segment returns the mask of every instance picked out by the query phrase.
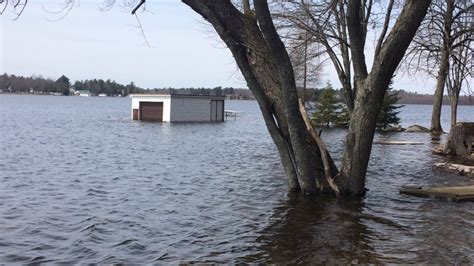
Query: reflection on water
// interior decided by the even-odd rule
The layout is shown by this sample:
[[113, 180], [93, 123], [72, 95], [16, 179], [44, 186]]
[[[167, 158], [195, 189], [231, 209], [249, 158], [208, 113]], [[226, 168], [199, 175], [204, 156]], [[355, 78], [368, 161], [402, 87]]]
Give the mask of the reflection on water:
[[[375, 211], [370, 205], [360, 201], [352, 201], [318, 198], [320, 197], [307, 198], [295, 195], [290, 195], [286, 203], [275, 209], [275, 214], [270, 218], [271, 223], [261, 234], [257, 240], [259, 244], [259, 252], [244, 257], [239, 261], [301, 264], [318, 263], [344, 264], [351, 263], [398, 263], [405, 262], [418, 263], [427, 262], [450, 263], [472, 263], [473, 217], [473, 211], [460, 212], [456, 217], [461, 221], [445, 220], [450, 218], [437, 211], [426, 216], [426, 212], [430, 213], [432, 208], [438, 207], [430, 204], [421, 207], [419, 211], [410, 210], [406, 207], [386, 208], [386, 213]], [[397, 216], [406, 216], [411, 215], [410, 219], [397, 218]], [[447, 209], [460, 208], [454, 204]], [[399, 205], [411, 202], [400, 201]]]
[[[432, 143], [429, 134], [405, 133], [377, 134], [376, 138], [419, 141], [426, 144], [417, 146], [374, 146], [367, 179], [368, 192], [365, 198], [355, 201], [288, 195], [286, 181], [275, 147], [268, 135], [255, 102], [227, 101], [226, 108], [244, 112], [237, 120], [218, 124], [195, 124], [143, 123], [129, 120], [130, 99], [113, 98], [53, 97], [0, 95], [0, 262], [9, 263], [61, 262], [66, 263], [132, 263], [208, 262], [331, 263], [474, 263], [474, 204], [445, 202], [399, 195], [398, 190], [401, 186], [473, 183], [468, 178], [454, 175], [432, 168], [432, 164], [443, 159], [431, 154]], [[342, 130], [325, 130], [322, 135], [335, 158], [341, 156], [345, 135]], [[429, 117], [430, 106], [406, 106], [402, 111], [402, 121], [424, 125], [429, 121], [412, 116]], [[460, 117], [469, 118], [474, 112], [473, 106], [460, 109]]]
[[263, 231], [257, 242], [261, 244], [262, 253], [253, 254], [243, 259], [247, 262], [257, 261], [262, 262], [301, 264], [315, 263], [378, 263], [377, 255], [372, 248], [370, 237], [373, 235], [361, 220], [361, 213], [363, 209], [363, 203], [358, 201], [339, 201], [315, 197], [311, 198], [294, 195], [290, 195], [288, 201], [283, 205], [275, 209], [275, 213], [271, 218], [271, 225]]

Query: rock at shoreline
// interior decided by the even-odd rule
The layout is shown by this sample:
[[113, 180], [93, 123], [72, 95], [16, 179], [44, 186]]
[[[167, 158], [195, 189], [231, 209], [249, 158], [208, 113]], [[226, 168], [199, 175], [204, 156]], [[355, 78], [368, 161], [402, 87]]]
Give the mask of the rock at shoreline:
[[405, 132], [411, 132], [424, 133], [428, 133], [431, 131], [427, 128], [419, 125], [414, 125], [407, 127], [405, 130]]
[[388, 128], [382, 129], [378, 129], [379, 131], [384, 132], [402, 132], [406, 130], [399, 125], [395, 125], [397, 126], [389, 126]]

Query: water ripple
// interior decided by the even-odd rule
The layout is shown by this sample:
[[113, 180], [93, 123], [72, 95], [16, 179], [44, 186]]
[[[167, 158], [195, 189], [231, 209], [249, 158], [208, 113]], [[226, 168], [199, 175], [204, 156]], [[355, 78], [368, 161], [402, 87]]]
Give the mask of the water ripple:
[[[262, 120], [255, 102], [227, 101], [228, 108], [244, 111], [237, 120], [221, 124], [171, 124], [141, 123], [129, 120], [130, 99], [104, 98], [17, 96], [0, 95], [0, 213], [0, 263], [102, 263], [106, 264], [125, 263], [143, 264], [166, 263], [260, 263], [290, 264], [407, 263], [473, 264], [474, 260], [474, 205], [415, 198], [398, 194], [398, 188], [407, 185], [427, 185], [474, 181], [433, 169], [432, 164], [440, 159], [429, 152], [432, 145], [427, 135], [400, 133], [375, 137], [422, 141], [425, 145], [404, 147], [374, 146], [367, 179], [368, 193], [364, 199], [357, 202], [315, 197], [301, 197], [287, 194], [287, 182], [276, 151]], [[345, 134], [340, 130], [325, 130], [323, 134], [334, 157], [341, 156]], [[407, 106], [402, 111], [402, 121], [421, 124], [411, 114], [424, 115], [430, 108]], [[467, 117], [474, 110], [461, 107], [460, 118]]]

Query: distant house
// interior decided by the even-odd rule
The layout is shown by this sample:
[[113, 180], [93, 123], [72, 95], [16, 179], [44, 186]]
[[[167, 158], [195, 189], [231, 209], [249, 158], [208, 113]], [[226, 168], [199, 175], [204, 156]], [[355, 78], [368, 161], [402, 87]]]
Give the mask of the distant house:
[[108, 96], [104, 93], [101, 93], [97, 95], [100, 97], [104, 97]]
[[224, 104], [225, 96], [184, 95], [176, 94], [156, 94], [152, 95], [142, 94], [133, 94], [129, 96], [132, 98], [132, 108], [131, 116], [133, 120], [155, 121], [164, 122], [224, 122]]
[[76, 91], [75, 94], [75, 95], [84, 96], [82, 97], [87, 97], [91, 96], [91, 94], [89, 90], [78, 90], [80, 91]]

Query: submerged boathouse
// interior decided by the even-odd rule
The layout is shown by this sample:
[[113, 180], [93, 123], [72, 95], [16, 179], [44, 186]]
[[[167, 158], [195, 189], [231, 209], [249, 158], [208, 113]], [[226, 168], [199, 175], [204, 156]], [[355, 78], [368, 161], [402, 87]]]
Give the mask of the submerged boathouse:
[[132, 110], [131, 115], [133, 120], [153, 121], [162, 122], [224, 122], [224, 104], [225, 96], [184, 95], [180, 94], [133, 94], [129, 96], [132, 98]]

